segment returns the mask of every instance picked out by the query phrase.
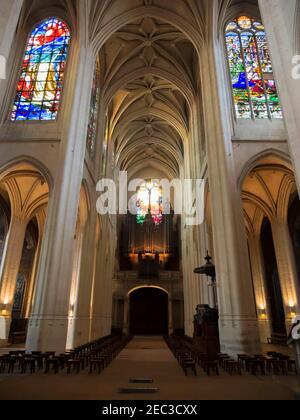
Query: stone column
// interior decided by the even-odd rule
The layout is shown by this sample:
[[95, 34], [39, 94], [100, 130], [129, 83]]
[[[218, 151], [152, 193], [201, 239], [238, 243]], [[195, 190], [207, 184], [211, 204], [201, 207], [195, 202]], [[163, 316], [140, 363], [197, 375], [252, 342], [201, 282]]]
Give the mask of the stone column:
[[294, 344], [295, 359], [296, 359], [298, 375], [298, 382], [300, 387], [300, 340], [297, 340]]
[[222, 351], [232, 354], [243, 353], [255, 354], [260, 350], [260, 342], [249, 260], [245, 228], [243, 216], [241, 195], [237, 187], [237, 178], [235, 170], [232, 141], [231, 111], [228, 107], [228, 101], [226, 96], [224, 74], [223, 38], [217, 39], [215, 29], [219, 24], [219, 1], [212, 0], [207, 4], [206, 31], [205, 38], [200, 57], [200, 66], [202, 78], [204, 109], [204, 118], [208, 164], [209, 180], [211, 195], [212, 220], [217, 281], [218, 298], [220, 314], [220, 335]]
[[129, 298], [127, 295], [124, 299], [124, 317], [123, 330], [123, 334], [128, 335], [129, 333], [129, 321], [130, 323], [129, 316]]
[[190, 280], [189, 269], [190, 269], [188, 260], [189, 256], [189, 251], [187, 233], [187, 228], [182, 226], [182, 256], [183, 278], [184, 304], [184, 327], [186, 336], [192, 335], [192, 329], [190, 325], [192, 320], [191, 315], [193, 311], [191, 300]]
[[286, 316], [286, 320], [287, 330], [289, 330], [292, 322], [295, 317], [300, 311], [299, 291], [297, 277], [297, 272], [293, 247], [290, 235], [288, 224], [277, 219], [272, 222], [272, 228], [275, 251], [282, 293]]
[[77, 37], [73, 37], [69, 59], [71, 64], [64, 88], [65, 94], [65, 101], [61, 118], [63, 122], [61, 147], [54, 188], [50, 195], [48, 212], [37, 280], [37, 291], [32, 315], [30, 319], [26, 346], [27, 350], [56, 351], [60, 353], [65, 351], [68, 323], [70, 290], [72, 273], [72, 253], [82, 178], [86, 145], [86, 137], [89, 113], [90, 97], [94, 67], [94, 59], [89, 42], [86, 24], [86, 10], [87, 4], [86, 0], [78, 2], [78, 30]]
[[30, 282], [27, 300], [26, 312], [25, 313], [25, 318], [29, 318], [32, 310], [32, 305], [34, 297], [34, 293], [35, 289], [36, 281], [37, 270], [40, 257], [42, 241], [42, 237], [39, 237], [39, 238], [35, 254], [32, 272]]
[[258, 317], [259, 328], [261, 340], [262, 343], [267, 343], [267, 338], [271, 336], [271, 323], [270, 310], [267, 299], [267, 293], [265, 279], [265, 271], [260, 237], [258, 235], [254, 234], [249, 236], [248, 241], [252, 272], [253, 281]]
[[[0, 36], [0, 98], [4, 97], [3, 90], [5, 86], [5, 80], [8, 72], [7, 65], [17, 26], [23, 4], [23, 0], [0, 0], [0, 29], [1, 27]], [[2, 105], [0, 99], [0, 106]]]
[[16, 286], [16, 282], [19, 270], [21, 260], [27, 225], [28, 221], [13, 215], [10, 225], [9, 231], [7, 235], [0, 271], [0, 319], [0, 339], [5, 340], [8, 338], [9, 331], [11, 320], [11, 316], [13, 305], [14, 295]]
[[174, 333], [173, 316], [173, 301], [171, 296], [169, 294], [168, 299], [168, 331], [170, 336]]
[[106, 216], [99, 245], [97, 252], [97, 256], [94, 287], [92, 309], [92, 317], [91, 321], [92, 327], [92, 338], [96, 339], [110, 334], [111, 324], [112, 298], [112, 281], [113, 275], [110, 257], [114, 261], [112, 253], [110, 251], [111, 244], [113, 239], [112, 236], [109, 218]]
[[67, 350], [75, 349], [74, 339], [75, 315], [77, 311], [78, 293], [80, 272], [81, 268], [83, 244], [84, 227], [81, 223], [79, 216], [77, 222], [76, 235], [74, 241], [73, 260], [72, 258], [73, 263], [72, 278], [70, 295], [69, 300], [69, 306], [68, 315], [69, 313], [68, 322], [68, 328], [66, 346]]
[[73, 322], [74, 324], [74, 337], [73, 339], [74, 347], [77, 347], [89, 341], [89, 336], [91, 317], [90, 318], [91, 310], [91, 304], [93, 284], [94, 274], [94, 261], [96, 249], [96, 212], [94, 208], [90, 215], [90, 219], [88, 220], [84, 237], [82, 249], [82, 260], [77, 295], [76, 303]]
[[[290, 152], [293, 160], [299, 194], [300, 192], [300, 121], [299, 117], [300, 101], [300, 79], [295, 78], [295, 71], [296, 63], [293, 63], [293, 58], [296, 53], [295, 46], [295, 24], [300, 25], [299, 20], [297, 23], [295, 18], [296, 8], [296, 1], [285, 2], [281, 0], [259, 0], [259, 4], [262, 17], [265, 26], [277, 84], [280, 98], [283, 108], [288, 137]], [[298, 69], [298, 76], [300, 72]]]

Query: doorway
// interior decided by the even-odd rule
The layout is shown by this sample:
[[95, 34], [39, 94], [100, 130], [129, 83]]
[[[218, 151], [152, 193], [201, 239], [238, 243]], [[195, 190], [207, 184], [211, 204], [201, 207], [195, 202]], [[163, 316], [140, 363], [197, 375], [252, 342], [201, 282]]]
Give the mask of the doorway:
[[135, 335], [168, 335], [168, 294], [164, 291], [158, 288], [144, 287], [146, 288], [141, 288], [134, 291], [130, 294], [130, 334]]
[[284, 305], [283, 301], [278, 270], [271, 225], [268, 219], [265, 219], [262, 225], [261, 236], [262, 248], [264, 259], [265, 270], [267, 290], [269, 299], [270, 310], [272, 319], [272, 329], [273, 333], [286, 334], [285, 317]]

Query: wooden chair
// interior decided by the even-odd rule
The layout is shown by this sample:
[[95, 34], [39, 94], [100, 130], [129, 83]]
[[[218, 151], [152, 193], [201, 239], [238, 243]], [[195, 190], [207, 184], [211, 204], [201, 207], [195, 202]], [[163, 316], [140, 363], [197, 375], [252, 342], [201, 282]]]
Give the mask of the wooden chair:
[[57, 374], [59, 371], [60, 362], [59, 358], [48, 358], [45, 363], [46, 367], [45, 370], [45, 374], [48, 374], [50, 371], [51, 367], [52, 367], [55, 374]]
[[195, 376], [197, 376], [196, 364], [194, 360], [192, 359], [185, 359], [187, 360], [183, 360], [183, 362], [182, 366], [186, 376], [188, 376], [188, 369], [191, 369]]
[[73, 370], [76, 370], [77, 374], [79, 374], [81, 369], [81, 361], [76, 359], [71, 359], [67, 361], [67, 374], [70, 374], [73, 367]]
[[251, 372], [255, 377], [260, 372], [262, 376], [266, 376], [265, 361], [264, 361], [260, 359], [252, 359], [251, 364]]
[[288, 376], [288, 369], [286, 361], [278, 359], [272, 361], [273, 373], [276, 375], [281, 375]]
[[22, 364], [21, 370], [21, 374], [25, 374], [27, 373], [27, 369], [28, 367], [30, 368], [30, 372], [31, 374], [35, 373], [36, 365], [36, 360], [33, 358], [31, 358], [27, 357], [29, 358], [24, 358]]
[[102, 370], [104, 370], [104, 366], [103, 359], [94, 359], [90, 361], [90, 369], [89, 373], [91, 374], [95, 371], [98, 370], [98, 374], [101, 374]]
[[216, 375], [219, 376], [219, 370], [218, 361], [207, 361], [206, 364], [206, 372], [209, 377], [210, 375], [211, 370], [215, 371]]
[[233, 361], [229, 361], [227, 367], [227, 371], [230, 376], [233, 376], [234, 373], [239, 374], [240, 376], [242, 375], [241, 366], [239, 362], [237, 361], [231, 360]]
[[13, 375], [16, 362], [16, 359], [9, 356], [2, 356], [0, 359], [0, 373], [5, 373], [6, 367], [8, 367], [8, 373]]
[[245, 369], [246, 368], [246, 364], [247, 360], [251, 359], [252, 358], [248, 355], [238, 355], [238, 362], [240, 366], [241, 369]]
[[298, 374], [296, 361], [294, 360], [288, 360], [288, 371], [292, 373], [295, 373], [296, 375]]

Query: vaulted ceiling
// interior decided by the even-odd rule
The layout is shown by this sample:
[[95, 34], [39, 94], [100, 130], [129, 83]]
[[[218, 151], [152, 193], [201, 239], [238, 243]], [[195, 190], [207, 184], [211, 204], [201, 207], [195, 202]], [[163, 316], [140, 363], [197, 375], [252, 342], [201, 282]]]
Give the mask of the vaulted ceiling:
[[10, 205], [14, 216], [22, 219], [29, 220], [45, 209], [48, 203], [49, 193], [49, 187], [43, 176], [33, 166], [23, 163], [25, 164], [17, 164], [13, 169], [7, 170], [7, 173], [2, 174], [0, 181], [0, 191], [6, 191], [6, 194], [9, 199]]
[[[145, 166], [162, 169], [168, 178], [179, 177], [184, 158], [186, 145], [190, 139], [191, 129], [190, 125], [195, 111], [195, 97], [199, 100], [201, 108], [201, 92], [199, 56], [204, 40], [212, 31], [212, 15], [218, 20], [219, 30], [223, 30], [225, 21], [233, 10], [257, 9], [257, 0], [79, 0], [24, 0], [24, 14], [22, 22], [35, 21], [44, 15], [57, 14], [65, 19], [74, 33], [83, 28], [83, 34], [91, 44], [95, 54], [100, 51], [100, 59], [102, 71], [102, 91], [109, 116], [109, 139], [113, 143], [117, 164], [120, 169], [130, 171], [132, 175]], [[197, 117], [202, 111], [197, 109]], [[203, 125], [200, 120], [199, 131]]]
[[278, 218], [282, 220], [286, 220], [290, 197], [296, 190], [296, 185], [293, 171], [290, 164], [274, 155], [269, 156], [261, 159], [251, 171], [244, 181], [242, 189], [242, 193], [244, 212], [247, 230], [251, 234], [259, 234], [262, 222], [265, 216], [270, 220], [274, 218]]
[[163, 169], [168, 177], [178, 176], [184, 153], [184, 144], [188, 139], [189, 135], [190, 111], [195, 94], [197, 82], [197, 55], [191, 42], [176, 28], [157, 19], [147, 17], [138, 20], [125, 26], [114, 34], [107, 42], [101, 52], [101, 62], [105, 67], [104, 95], [109, 104], [110, 138], [114, 141], [118, 166], [123, 170], [130, 170], [132, 174], [145, 166]]

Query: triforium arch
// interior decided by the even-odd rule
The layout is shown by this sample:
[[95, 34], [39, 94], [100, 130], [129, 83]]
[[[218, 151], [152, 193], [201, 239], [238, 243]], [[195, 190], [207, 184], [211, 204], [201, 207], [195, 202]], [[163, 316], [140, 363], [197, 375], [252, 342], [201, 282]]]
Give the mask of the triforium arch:
[[278, 152], [266, 151], [250, 161], [241, 178], [241, 188], [243, 201], [244, 215], [247, 234], [258, 316], [261, 329], [261, 339], [265, 342], [270, 333], [286, 333], [298, 309], [299, 303], [299, 286], [295, 261], [295, 256], [290, 233], [288, 216], [292, 198], [297, 196], [295, 177], [290, 161], [285, 154]]
[[10, 212], [9, 228], [6, 235], [1, 264], [0, 276], [1, 324], [1, 339], [11, 339], [14, 333], [26, 331], [28, 319], [31, 313], [35, 295], [37, 270], [39, 264], [42, 241], [50, 190], [51, 178], [45, 166], [33, 159], [22, 157], [1, 167], [0, 180], [1, 189], [4, 193], [9, 204]]

